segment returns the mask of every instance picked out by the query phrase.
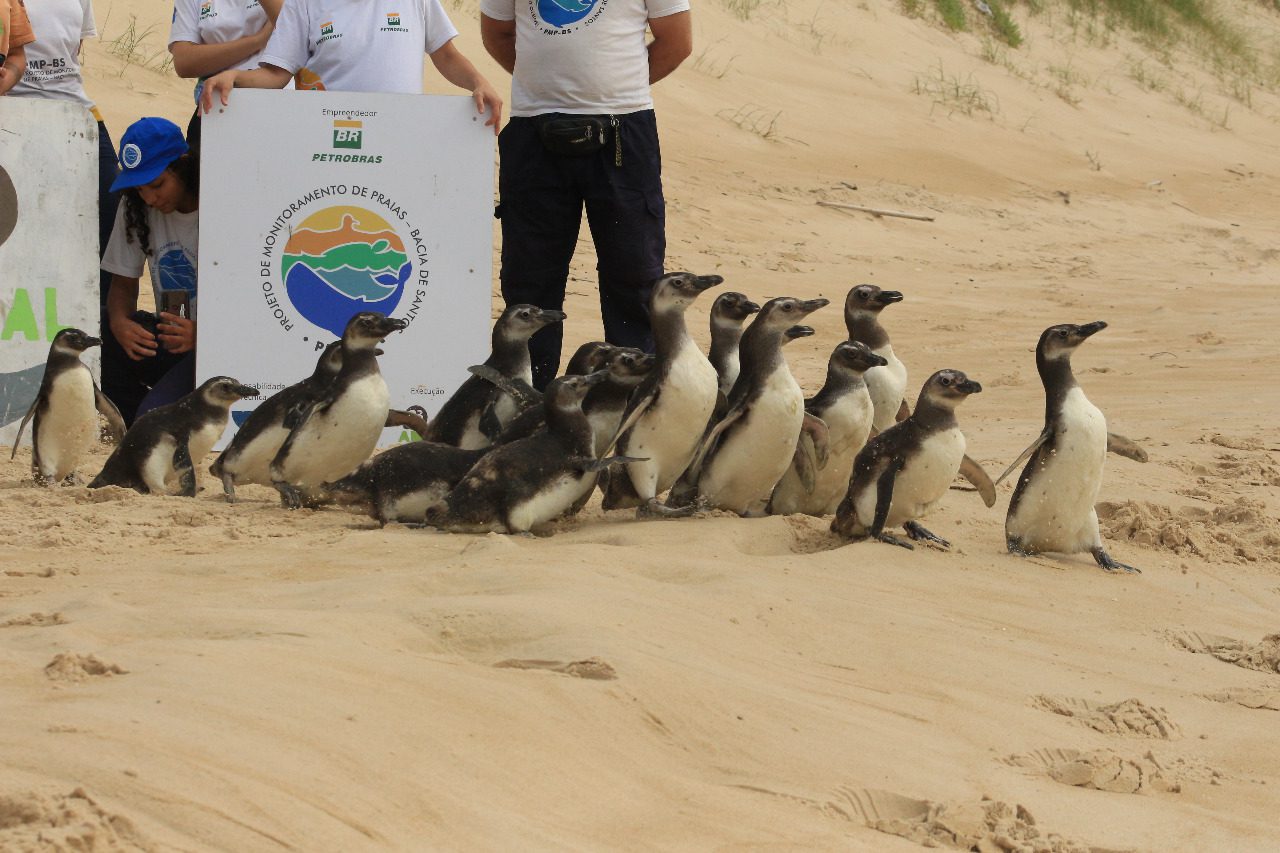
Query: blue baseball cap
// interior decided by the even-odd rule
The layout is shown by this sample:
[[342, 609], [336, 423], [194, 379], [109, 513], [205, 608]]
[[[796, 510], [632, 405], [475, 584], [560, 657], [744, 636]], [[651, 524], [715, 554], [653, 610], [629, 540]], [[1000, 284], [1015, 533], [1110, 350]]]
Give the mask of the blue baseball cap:
[[180, 127], [167, 119], [155, 117], [146, 117], [134, 122], [122, 136], [119, 159], [123, 170], [110, 187], [111, 192], [147, 184], [154, 180], [177, 158], [189, 150]]

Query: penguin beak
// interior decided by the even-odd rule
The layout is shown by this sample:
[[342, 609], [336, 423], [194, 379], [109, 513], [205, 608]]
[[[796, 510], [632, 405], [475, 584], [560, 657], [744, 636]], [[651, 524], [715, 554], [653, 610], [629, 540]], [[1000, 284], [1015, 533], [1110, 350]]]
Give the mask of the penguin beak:
[[408, 323], [405, 319], [393, 318], [388, 317], [381, 320], [377, 328], [380, 336], [384, 338], [393, 332], [402, 330], [406, 328]]
[[801, 301], [801, 307], [806, 315], [826, 306], [830, 303], [830, 300], [822, 298]]
[[604, 369], [593, 372], [582, 377], [582, 382], [589, 387], [601, 384], [607, 380], [610, 374], [608, 370]]
[[793, 340], [813, 335], [815, 331], [812, 327], [803, 325], [796, 325], [787, 329], [784, 334], [788, 340]]
[[1096, 321], [1078, 327], [1078, 334], [1081, 339], [1085, 339], [1108, 327], [1105, 321]]
[[882, 290], [872, 300], [882, 306], [902, 301], [903, 297], [902, 292]]
[[967, 395], [978, 393], [982, 390], [980, 383], [973, 380], [966, 380], [966, 381], [955, 386], [957, 390]]
[[251, 386], [243, 385], [237, 385], [234, 390], [242, 398], [249, 398], [256, 397], [260, 395], [259, 389]]
[[746, 301], [741, 304], [741, 310], [748, 315], [756, 313], [760, 311], [761, 307], [759, 304], [751, 301]]
[[96, 346], [100, 346], [102, 342], [101, 338], [93, 337], [86, 337], [84, 340], [85, 348], [87, 349]]
[[566, 320], [568, 315], [564, 312], [555, 310], [541, 309], [539, 317], [540, 322], [544, 325], [548, 325]]
[[695, 276], [695, 284], [699, 293], [713, 287], [722, 284], [724, 280], [721, 276], [715, 275], [709, 275], [705, 276]]
[[868, 367], [883, 366], [887, 366], [887, 359], [874, 353], [869, 353], [864, 356], [862, 360]]

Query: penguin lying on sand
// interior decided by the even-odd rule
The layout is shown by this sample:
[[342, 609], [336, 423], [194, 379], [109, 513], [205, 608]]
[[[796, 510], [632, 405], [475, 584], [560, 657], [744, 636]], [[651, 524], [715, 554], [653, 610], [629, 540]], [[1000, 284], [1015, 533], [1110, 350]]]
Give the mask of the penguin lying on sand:
[[421, 523], [427, 509], [440, 503], [482, 456], [489, 452], [489, 448], [468, 450], [428, 441], [418, 441], [398, 445], [378, 454], [341, 480], [323, 486], [327, 495], [340, 505], [365, 510], [384, 527], [388, 522]]
[[378, 365], [379, 343], [390, 334], [406, 327], [406, 321], [387, 317], [377, 312], [361, 312], [349, 319], [341, 341], [341, 368], [319, 396], [297, 413], [289, 433], [271, 463], [270, 470], [272, 484], [280, 492], [283, 504], [291, 508], [301, 507], [306, 492], [347, 475], [370, 456], [386, 423], [389, 412], [389, 392]]
[[[427, 440], [453, 445], [466, 449], [482, 448], [491, 445], [520, 410], [515, 400], [492, 382], [472, 374], [443, 405], [428, 427]], [[531, 388], [532, 374], [528, 343], [531, 336], [544, 327], [565, 320], [564, 312], [542, 309], [526, 303], [507, 307], [493, 326], [491, 355], [483, 364], [510, 380], [518, 380]]]
[[[834, 513], [847, 490], [855, 459], [869, 437], [873, 416], [873, 406], [864, 378], [865, 372], [887, 362], [861, 342], [845, 341], [836, 346], [830, 357], [825, 384], [818, 394], [804, 402], [806, 412], [822, 420], [828, 429], [828, 454], [825, 464], [810, 472], [803, 470], [809, 466], [809, 455], [798, 446], [795, 459], [773, 491], [769, 511], [774, 514], [802, 513], [821, 517]], [[801, 435], [800, 444], [809, 441], [807, 435]]]
[[210, 379], [176, 402], [147, 412], [136, 420], [89, 487], [98, 488], [111, 485], [132, 488], [143, 493], [169, 494], [176, 484], [180, 495], [194, 497], [196, 493], [195, 463], [202, 460], [225, 430], [228, 421], [230, 406], [240, 399], [257, 396], [259, 391], [225, 375]]
[[942, 370], [932, 375], [923, 387], [913, 414], [871, 439], [856, 458], [851, 483], [831, 525], [831, 531], [851, 539], [870, 537], [908, 548], [914, 546], [885, 532], [885, 528], [902, 525], [912, 539], [930, 541], [949, 548], [949, 543], [925, 529], [915, 520], [926, 515], [947, 491], [958, 470], [967, 444], [955, 418], [955, 408], [971, 394], [981, 392], [981, 386], [958, 370]]
[[[1009, 506], [1005, 526], [1007, 546], [1011, 553], [1023, 555], [1046, 551], [1071, 554], [1088, 551], [1103, 570], [1138, 572], [1134, 567], [1116, 561], [1103, 548], [1095, 507], [1101, 484], [1106, 454], [1112, 448], [1131, 456], [1136, 445], [1124, 438], [1109, 436], [1104, 415], [1087, 398], [1072, 373], [1070, 358], [1078, 346], [1108, 324], [1100, 321], [1084, 325], [1062, 324], [1043, 331], [1036, 349], [1036, 364], [1046, 393], [1046, 421], [1042, 433], [996, 482], [1002, 481], [1022, 462], [1029, 459], [1019, 478]], [[1137, 448], [1143, 462], [1146, 454]]]
[[32, 472], [37, 485], [50, 485], [73, 482], [79, 462], [99, 437], [98, 413], [106, 417], [109, 434], [118, 443], [125, 433], [125, 425], [117, 408], [103, 393], [95, 382], [89, 369], [80, 359], [81, 352], [101, 344], [101, 340], [75, 328], [65, 328], [58, 332], [51, 345], [42, 380], [36, 396], [18, 428], [11, 453], [13, 459], [28, 421], [34, 418], [32, 438]]
[[547, 426], [529, 437], [494, 448], [484, 455], [449, 494], [445, 502], [426, 510], [425, 524], [457, 532], [499, 532], [522, 533], [533, 531], [568, 513], [594, 487], [598, 472], [612, 464], [635, 461], [617, 457], [601, 460], [594, 457], [592, 432], [580, 404], [590, 388], [604, 382], [607, 374], [603, 371], [584, 376], [558, 377], [548, 385], [545, 396]]

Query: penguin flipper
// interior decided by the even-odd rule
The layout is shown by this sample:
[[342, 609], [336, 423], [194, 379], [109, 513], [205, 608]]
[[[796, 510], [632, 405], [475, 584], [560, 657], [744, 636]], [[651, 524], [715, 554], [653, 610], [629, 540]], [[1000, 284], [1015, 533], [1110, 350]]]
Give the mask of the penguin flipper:
[[813, 458], [817, 470], [825, 469], [829, 456], [829, 430], [827, 424], [817, 415], [806, 411], [802, 424], [801, 436], [808, 436], [812, 448]]
[[995, 485], [981, 465], [965, 454], [960, 464], [959, 474], [975, 488], [988, 508], [994, 506], [996, 500]]
[[894, 419], [898, 422], [905, 420], [910, 416], [911, 412], [910, 406], [904, 398], [900, 404], [898, 411]]
[[114, 443], [118, 444], [123, 438], [126, 428], [123, 418], [117, 407], [101, 390], [95, 382], [94, 386], [95, 402], [96, 409], [107, 421], [108, 433]]
[[178, 441], [173, 456], [173, 467], [178, 479], [180, 496], [191, 497], [196, 497], [196, 481], [193, 463], [190, 455], [188, 443], [184, 441]]
[[1127, 437], [1108, 432], [1107, 451], [1143, 463], [1148, 462], [1148, 455], [1142, 447]]
[[793, 467], [807, 495], [812, 493], [816, 485], [816, 473], [819, 466], [812, 436], [802, 431], [799, 436], [793, 456]]
[[[290, 430], [291, 434], [307, 421], [315, 409], [318, 401], [311, 399], [300, 399], [289, 406], [282, 419], [282, 426]], [[290, 440], [286, 439], [286, 447]]]
[[1034, 454], [1051, 436], [1051, 432], [1047, 427], [1029, 447], [1024, 450], [1019, 456], [996, 480], [993, 485], [993, 488], [1002, 482], [1015, 470]]
[[15, 457], [17, 449], [26, 426], [33, 416], [42, 398], [41, 394], [37, 394], [30, 407], [24, 416], [19, 427], [17, 434], [14, 440], [11, 452], [11, 460]]
[[496, 442], [503, 433], [503, 425], [497, 414], [495, 403], [487, 403], [481, 413], [478, 424], [481, 433], [488, 439], [491, 444]]
[[528, 383], [521, 379], [509, 377], [487, 364], [469, 366], [467, 369], [469, 373], [492, 384], [503, 392], [511, 396], [516, 402], [519, 409], [523, 410], [541, 404], [543, 395], [535, 389]]
[[880, 539], [884, 534], [884, 528], [891, 504], [896, 477], [904, 464], [904, 459], [892, 459], [886, 466], [877, 479], [876, 489], [877, 495], [874, 518], [868, 532], [874, 538]]
[[612, 453], [617, 444], [630, 430], [656, 398], [656, 386], [649, 388], [648, 392], [640, 397], [633, 396], [627, 412], [617, 431], [602, 455], [607, 456]]
[[719, 444], [719, 438], [730, 426], [744, 415], [746, 411], [746, 405], [738, 405], [732, 409], [717, 423], [713, 426], [709, 426], [700, 445], [681, 479], [688, 478], [691, 482], [696, 483], [707, 458], [713, 456]]
[[411, 411], [390, 409], [385, 424], [389, 428], [398, 427], [412, 429], [421, 438], [425, 438], [428, 427], [428, 423], [425, 417]]

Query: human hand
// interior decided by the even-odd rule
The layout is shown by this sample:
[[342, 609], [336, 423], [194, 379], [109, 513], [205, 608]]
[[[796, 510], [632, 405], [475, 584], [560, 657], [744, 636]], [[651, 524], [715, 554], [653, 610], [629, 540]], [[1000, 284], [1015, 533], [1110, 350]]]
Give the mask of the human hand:
[[214, 93], [217, 92], [222, 106], [227, 106], [229, 93], [234, 86], [234, 82], [238, 73], [236, 69], [229, 69], [207, 79], [204, 84], [201, 97], [201, 114], [207, 114], [214, 109]]
[[491, 114], [490, 118], [485, 122], [485, 126], [492, 126], [495, 136], [499, 133], [503, 101], [495, 88], [486, 80], [482, 80], [472, 94], [479, 114], [483, 114], [488, 110]]
[[195, 348], [195, 321], [167, 312], [160, 312], [159, 316], [161, 321], [157, 326], [159, 339], [167, 351], [174, 354], [187, 353]]
[[[14, 85], [16, 85], [16, 80], [7, 67], [0, 65], [0, 96], [3, 96]], [[0, 62], [4, 62], [1, 58]]]
[[155, 355], [157, 346], [156, 338], [145, 327], [126, 317], [113, 319], [109, 323], [113, 334], [130, 360], [139, 361]]

